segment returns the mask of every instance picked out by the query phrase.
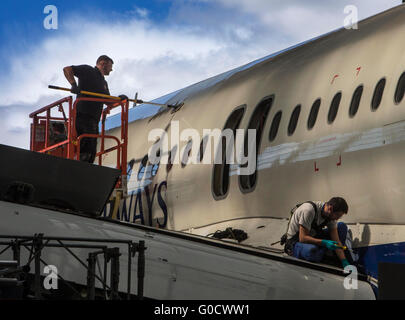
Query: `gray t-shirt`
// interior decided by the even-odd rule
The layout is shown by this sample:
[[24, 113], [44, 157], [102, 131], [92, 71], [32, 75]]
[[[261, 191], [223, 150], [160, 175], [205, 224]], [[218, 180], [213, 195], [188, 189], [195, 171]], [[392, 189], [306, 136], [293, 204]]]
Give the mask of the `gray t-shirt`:
[[[318, 209], [316, 213], [311, 203], [305, 203], [296, 209], [294, 213], [291, 218], [291, 219], [287, 233], [287, 238], [290, 239], [299, 231], [299, 226], [301, 225], [308, 230], [310, 230], [310, 236], [316, 236], [316, 231], [311, 228], [312, 223], [315, 217], [317, 220], [317, 225], [320, 225], [326, 220], [322, 217], [321, 212], [322, 208], [325, 202], [317, 201], [313, 201], [316, 205]], [[332, 220], [326, 225], [329, 229], [336, 228], [337, 224], [336, 220]]]

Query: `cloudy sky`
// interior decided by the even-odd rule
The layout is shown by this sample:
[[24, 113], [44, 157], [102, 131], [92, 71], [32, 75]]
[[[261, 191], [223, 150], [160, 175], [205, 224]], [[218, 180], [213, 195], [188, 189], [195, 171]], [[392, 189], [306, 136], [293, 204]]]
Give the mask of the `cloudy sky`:
[[[275, 52], [341, 27], [348, 14], [343, 11], [347, 5], [355, 5], [360, 20], [400, 4], [402, 0], [171, 0], [85, 0], [81, 1], [41, 0], [2, 0], [0, 14], [0, 111], [0, 143], [29, 149], [29, 113], [59, 98], [66, 96], [66, 92], [50, 91], [48, 84], [69, 86], [63, 75], [62, 68], [67, 65], [84, 64], [94, 65], [98, 56], [105, 53], [114, 59], [113, 72], [106, 78], [112, 95], [125, 94], [132, 98], [137, 91], [141, 100], [151, 100], [210, 77], [240, 66]], [[57, 20], [50, 20], [50, 13], [55, 17], [55, 11], [43, 11], [50, 3], [57, 9]], [[46, 29], [50, 24], [58, 29]]]

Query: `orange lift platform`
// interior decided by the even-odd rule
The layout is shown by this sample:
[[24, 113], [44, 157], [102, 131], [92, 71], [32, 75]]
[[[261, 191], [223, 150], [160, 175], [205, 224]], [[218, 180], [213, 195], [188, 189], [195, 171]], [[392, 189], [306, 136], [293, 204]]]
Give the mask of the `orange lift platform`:
[[[110, 98], [79, 97], [73, 102], [72, 96], [68, 96], [33, 112], [29, 115], [32, 120], [31, 129], [30, 146], [30, 150], [33, 151], [73, 160], [80, 160], [80, 142], [84, 137], [99, 138], [98, 143], [99, 149], [96, 155], [96, 160], [98, 157], [98, 165], [103, 166], [103, 155], [116, 151], [116, 168], [121, 171], [121, 176], [118, 180], [111, 198], [114, 202], [113, 218], [115, 217], [121, 199], [127, 196], [127, 156], [128, 134], [128, 119], [129, 101]], [[80, 101], [93, 101], [102, 102], [106, 107], [103, 109], [101, 117], [101, 134], [83, 134], [77, 137], [76, 128], [76, 121], [77, 103]], [[120, 138], [110, 135], [106, 135], [105, 130], [105, 120], [110, 111], [121, 106], [121, 134]], [[111, 147], [105, 150], [105, 144], [106, 138], [116, 143]], [[68, 111], [66, 116], [65, 110], [66, 106]]]

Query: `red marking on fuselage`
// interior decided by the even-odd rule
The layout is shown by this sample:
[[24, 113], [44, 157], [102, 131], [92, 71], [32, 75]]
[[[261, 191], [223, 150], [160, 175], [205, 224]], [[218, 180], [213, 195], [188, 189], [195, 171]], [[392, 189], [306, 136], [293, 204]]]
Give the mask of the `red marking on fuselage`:
[[334, 137], [328, 138], [324, 140], [321, 140], [320, 143], [330, 142], [331, 141], [336, 140], [336, 136]]

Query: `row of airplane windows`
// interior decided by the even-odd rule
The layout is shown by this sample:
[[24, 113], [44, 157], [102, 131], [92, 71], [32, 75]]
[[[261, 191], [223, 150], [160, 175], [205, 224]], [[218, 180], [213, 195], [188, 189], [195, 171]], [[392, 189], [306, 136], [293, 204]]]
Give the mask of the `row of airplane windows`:
[[[383, 78], [376, 84], [370, 106], [371, 111], [376, 111], [380, 106], [387, 79]], [[349, 118], [354, 118], [358, 111], [363, 92], [364, 86], [360, 84], [354, 91], [349, 108]], [[336, 118], [343, 92], [339, 91], [332, 100], [328, 113], [327, 120], [328, 124], [332, 124]], [[321, 98], [318, 98], [313, 104], [310, 110], [307, 121], [307, 129], [310, 130], [314, 128], [321, 104]], [[290, 117], [287, 132], [288, 136], [293, 135], [296, 129], [301, 109], [301, 105], [297, 105], [294, 109]], [[405, 71], [399, 79], [397, 85], [394, 97], [395, 104], [401, 103], [405, 93]], [[281, 110], [274, 115], [270, 129], [269, 136], [269, 140], [272, 141], [276, 138], [281, 120], [282, 114]]]
[[[256, 107], [252, 115], [248, 125], [248, 129], [256, 129], [256, 153], [258, 153], [265, 123], [272, 104], [274, 100], [274, 95], [263, 98]], [[226, 197], [229, 187], [229, 166], [224, 161], [220, 164], [213, 165], [212, 191], [215, 199], [220, 200]], [[245, 106], [240, 106], [233, 111], [225, 123], [224, 129], [231, 129], [235, 131], [238, 128], [245, 111]], [[378, 82], [375, 87], [371, 102], [371, 111], [376, 111], [380, 106], [386, 84], [386, 78], [382, 78]], [[239, 175], [239, 186], [242, 193], [248, 193], [253, 191], [255, 187], [257, 179], [257, 170], [252, 175]], [[359, 85], [354, 91], [349, 108], [349, 117], [354, 118], [358, 111], [364, 88], [364, 85]], [[332, 124], [336, 118], [342, 97], [342, 93], [340, 90], [333, 98], [330, 105], [327, 118], [328, 124]], [[307, 120], [307, 129], [312, 130], [315, 126], [321, 104], [321, 98], [317, 98], [312, 105]], [[289, 136], [293, 135], [296, 129], [301, 111], [301, 103], [294, 108], [291, 114], [287, 129], [287, 133]], [[282, 116], [282, 111], [278, 110], [273, 117], [269, 133], [269, 142], [274, 141], [277, 135]], [[399, 104], [402, 100], [405, 93], [405, 71], [400, 77], [398, 81], [394, 97], [394, 103]]]
[[[257, 153], [259, 148], [265, 123], [272, 104], [274, 100], [274, 95], [263, 98], [255, 109], [248, 125], [248, 129], [256, 129], [256, 143]], [[222, 164], [215, 164], [213, 170], [213, 178], [212, 189], [214, 196], [217, 200], [226, 197], [229, 186], [229, 167], [224, 158]], [[246, 106], [244, 105], [235, 109], [228, 118], [223, 129], [231, 129], [235, 132], [239, 125], [245, 113]], [[371, 111], [376, 111], [380, 106], [386, 83], [386, 78], [381, 78], [376, 85], [371, 102]], [[349, 117], [354, 118], [358, 111], [364, 88], [364, 85], [359, 85], [354, 91], [349, 108]], [[251, 192], [255, 186], [257, 178], [257, 171], [251, 175], [245, 176], [239, 176], [239, 184], [240, 188], [243, 193]], [[331, 125], [336, 118], [343, 92], [339, 91], [334, 97], [331, 102], [328, 113], [327, 122]], [[313, 103], [308, 116], [307, 123], [307, 130], [314, 129], [321, 104], [321, 98], [317, 98]], [[292, 111], [288, 125], [287, 132], [289, 136], [293, 135], [296, 129], [301, 111], [301, 106], [299, 103]], [[282, 116], [282, 112], [280, 109], [274, 116], [270, 127], [269, 136], [269, 141], [274, 141], [277, 135]], [[395, 104], [399, 104], [402, 100], [405, 94], [405, 71], [400, 77], [398, 81], [394, 97]], [[140, 166], [138, 173], [138, 181], [144, 176], [148, 160], [146, 155]], [[190, 154], [191, 148], [191, 141], [188, 141], [189, 148], [185, 148], [181, 163], [183, 168], [186, 166], [187, 159]], [[205, 152], [203, 141], [201, 141], [200, 150], [200, 162]], [[152, 166], [152, 177], [156, 174], [160, 164]], [[166, 170], [170, 171], [172, 164], [169, 162]], [[177, 152], [177, 149], [172, 151]]]

